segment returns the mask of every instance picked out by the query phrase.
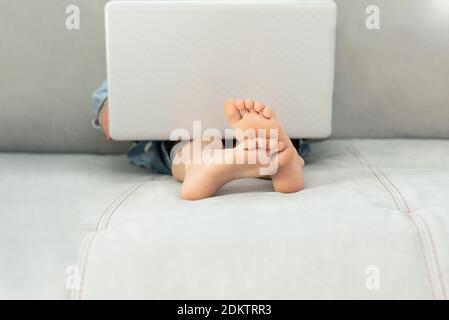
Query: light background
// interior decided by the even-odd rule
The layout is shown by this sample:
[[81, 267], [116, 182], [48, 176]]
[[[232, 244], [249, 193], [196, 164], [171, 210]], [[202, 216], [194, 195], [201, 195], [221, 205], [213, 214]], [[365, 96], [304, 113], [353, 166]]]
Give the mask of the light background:
[[[337, 0], [338, 12], [333, 128], [333, 137], [404, 137], [449, 138], [449, 0]], [[103, 8], [106, 0], [0, 0], [0, 151], [77, 152], [103, 153], [122, 152], [127, 149], [128, 143], [105, 142], [102, 134], [91, 127], [90, 95], [105, 77], [105, 54]], [[365, 28], [365, 8], [372, 3], [380, 7], [381, 30], [371, 31]], [[65, 28], [66, 7], [72, 4], [78, 5], [81, 11], [81, 30], [70, 31]]]

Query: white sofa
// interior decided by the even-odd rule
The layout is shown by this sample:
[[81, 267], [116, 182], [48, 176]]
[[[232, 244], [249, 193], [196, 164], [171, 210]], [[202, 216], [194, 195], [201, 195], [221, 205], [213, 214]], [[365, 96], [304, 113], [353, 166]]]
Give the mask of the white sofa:
[[2, 154], [0, 158], [1, 196], [1, 297], [6, 298], [64, 298], [83, 299], [114, 298], [209, 298], [249, 299], [334, 298], [365, 298], [446, 299], [449, 286], [449, 140], [332, 140], [313, 144], [313, 154], [305, 170], [306, 187], [304, 191], [287, 195], [272, 192], [268, 181], [246, 180], [227, 185], [216, 197], [196, 202], [179, 200], [180, 185], [171, 177], [146, 174], [142, 169], [131, 167], [123, 156]]
[[[334, 133], [330, 140], [312, 142], [312, 152], [305, 169], [305, 190], [289, 195], [273, 193], [267, 180], [243, 180], [227, 185], [216, 197], [196, 202], [181, 201], [178, 197], [180, 186], [172, 177], [155, 175], [130, 165], [123, 154], [128, 145], [104, 141], [100, 133], [90, 127], [89, 95], [104, 75], [102, 8], [105, 1], [74, 0], [84, 16], [80, 31], [67, 31], [60, 24], [66, 5], [63, 1], [8, 1], [0, 13], [0, 31], [3, 22], [16, 31], [1, 37], [5, 46], [0, 52], [0, 287], [0, 298], [76, 299], [149, 298], [191, 299], [206, 298], [258, 299], [265, 298], [447, 299], [449, 294], [449, 65], [446, 16], [435, 16], [434, 2], [370, 0], [384, 11], [381, 30], [372, 33], [358, 26], [363, 25], [365, 2], [358, 0], [337, 1], [339, 13], [334, 108]], [[34, 19], [44, 14], [47, 19]]]

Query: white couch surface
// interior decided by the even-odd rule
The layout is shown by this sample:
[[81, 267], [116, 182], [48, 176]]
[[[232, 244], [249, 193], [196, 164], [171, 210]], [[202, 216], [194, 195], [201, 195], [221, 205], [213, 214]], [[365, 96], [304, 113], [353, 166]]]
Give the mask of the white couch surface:
[[[179, 200], [180, 185], [172, 177], [147, 174], [143, 169], [132, 167], [123, 156], [7, 154], [0, 154], [0, 298], [61, 298], [84, 299], [111, 298], [255, 299], [264, 298], [395, 298], [448, 299], [449, 284], [449, 140], [331, 140], [312, 144], [312, 155], [305, 169], [306, 190], [293, 194], [272, 193], [269, 181], [243, 180], [227, 185], [216, 197], [196, 202]], [[67, 266], [76, 266], [76, 274], [67, 281]], [[71, 290], [66, 289], [66, 282], [75, 283]]]

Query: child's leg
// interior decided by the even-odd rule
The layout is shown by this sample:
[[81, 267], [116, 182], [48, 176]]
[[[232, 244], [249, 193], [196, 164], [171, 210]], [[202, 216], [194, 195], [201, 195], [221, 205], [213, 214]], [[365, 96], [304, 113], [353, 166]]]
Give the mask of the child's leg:
[[[224, 185], [233, 180], [244, 178], [261, 177], [261, 169], [270, 167], [271, 164], [261, 163], [260, 159], [275, 157], [277, 162], [277, 166], [281, 167], [289, 163], [294, 154], [292, 150], [283, 143], [278, 143], [275, 149], [267, 149], [269, 143], [260, 141], [253, 144], [249, 144], [245, 147], [238, 146], [234, 148], [224, 149], [220, 146], [212, 147], [209, 143], [196, 140], [187, 143], [182, 146], [178, 144], [178, 149], [176, 155], [173, 160], [172, 171], [173, 176], [179, 181], [183, 183], [181, 194], [181, 198], [189, 200], [194, 200], [201, 199], [212, 196]], [[195, 147], [202, 152], [195, 152]]]

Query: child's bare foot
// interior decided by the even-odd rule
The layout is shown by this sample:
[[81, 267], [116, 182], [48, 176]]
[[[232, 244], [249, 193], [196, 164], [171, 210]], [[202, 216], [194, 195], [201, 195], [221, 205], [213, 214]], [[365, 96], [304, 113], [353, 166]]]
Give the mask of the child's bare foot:
[[[303, 159], [298, 155], [290, 139], [284, 130], [275, 113], [272, 109], [267, 107], [261, 103], [247, 99], [245, 100], [227, 100], [224, 105], [224, 112], [226, 117], [232, 128], [244, 130], [251, 129], [256, 130], [261, 129], [265, 129], [269, 139], [269, 133], [270, 129], [277, 129], [279, 141], [285, 143], [286, 147], [294, 151], [294, 155], [289, 163], [279, 168], [278, 172], [271, 177], [274, 189], [279, 192], [287, 193], [296, 192], [302, 190], [304, 185], [302, 170], [304, 163]], [[238, 139], [243, 137], [237, 137]]]
[[[213, 196], [222, 186], [231, 181], [241, 178], [261, 177], [263, 169], [270, 167], [276, 158], [277, 166], [281, 167], [289, 164], [295, 153], [282, 142], [278, 142], [276, 147], [272, 149], [266, 148], [270, 144], [262, 139], [255, 139], [245, 145], [241, 145], [231, 149], [217, 149], [211, 150], [208, 154], [208, 159], [202, 159], [199, 161], [192, 161], [185, 165], [185, 173], [181, 193], [182, 198], [188, 200], [197, 200]], [[270, 161], [264, 161], [259, 159], [265, 159]]]

